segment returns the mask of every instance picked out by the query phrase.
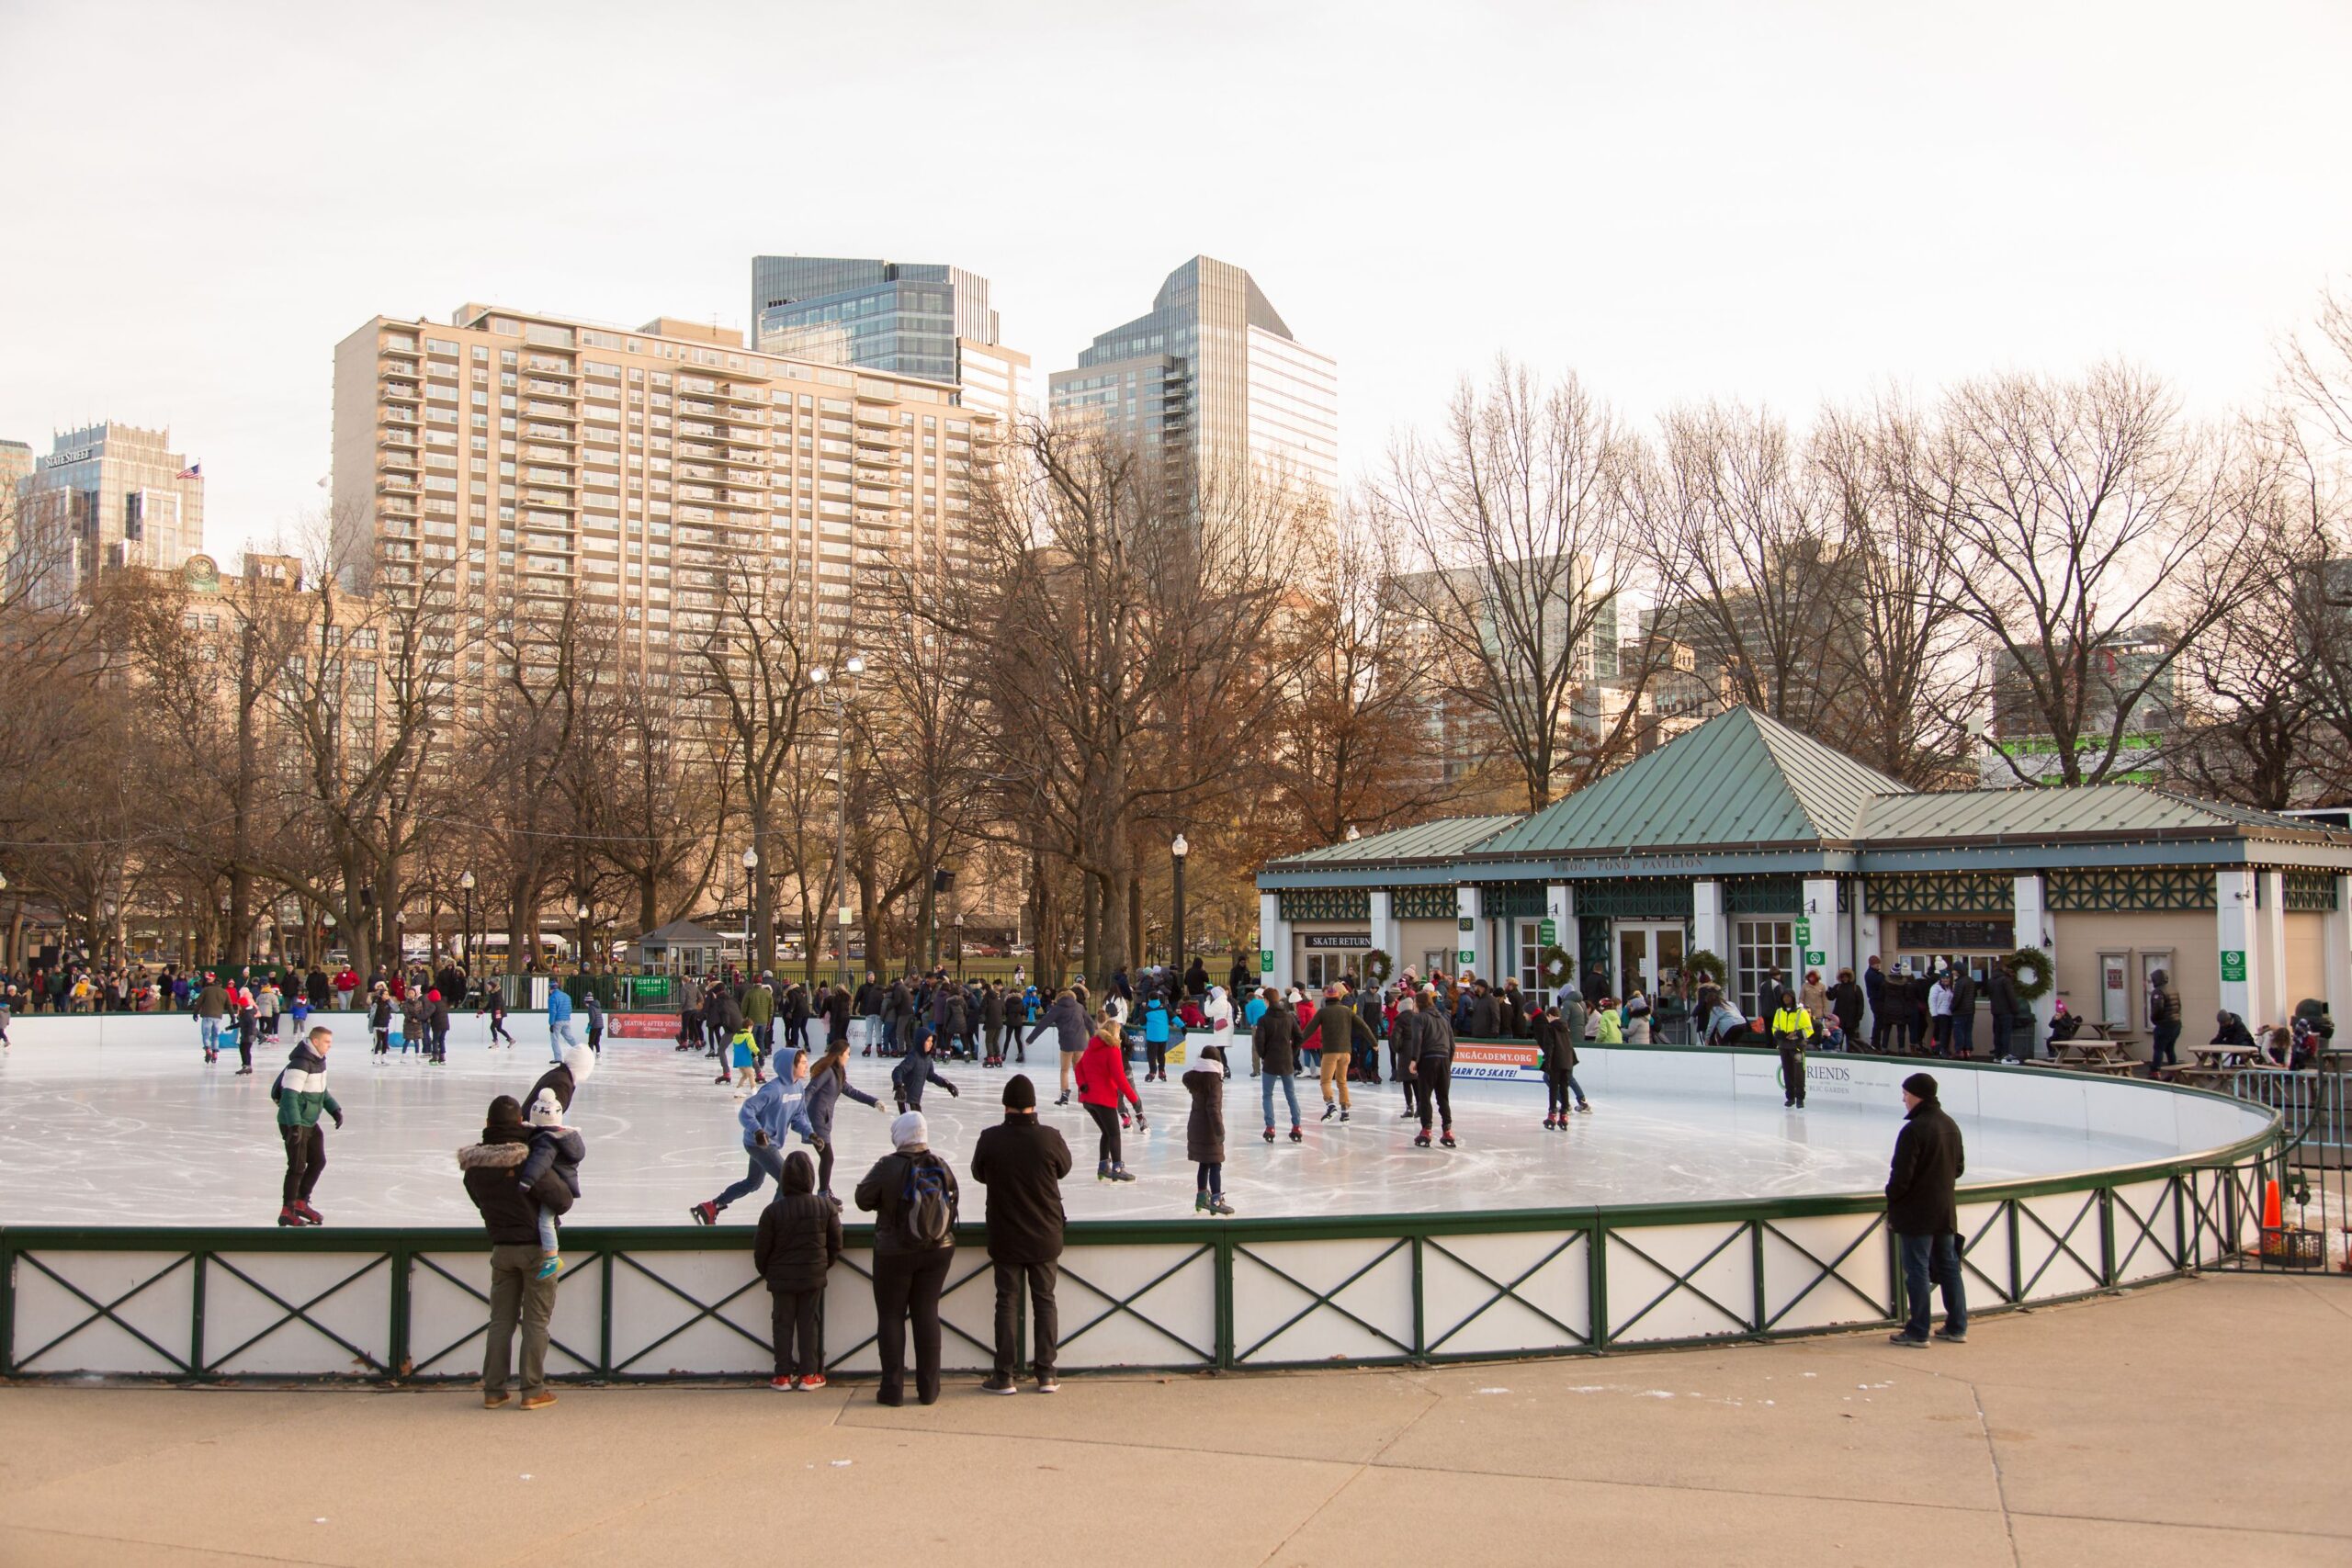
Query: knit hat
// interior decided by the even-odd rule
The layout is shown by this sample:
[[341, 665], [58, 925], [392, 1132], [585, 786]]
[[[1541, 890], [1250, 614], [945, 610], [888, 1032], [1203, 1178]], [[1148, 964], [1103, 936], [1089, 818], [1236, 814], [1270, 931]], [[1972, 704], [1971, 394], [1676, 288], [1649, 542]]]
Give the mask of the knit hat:
[[1008, 1082], [1003, 1092], [1002, 1103], [1008, 1110], [1034, 1111], [1037, 1104], [1036, 1092], [1033, 1082], [1026, 1074], [1016, 1074]]
[[1903, 1090], [1921, 1100], [1932, 1100], [1938, 1097], [1939, 1087], [1934, 1076], [1925, 1072], [1910, 1074], [1902, 1084]]
[[531, 1126], [551, 1128], [562, 1125], [562, 1109], [561, 1102], [552, 1088], [539, 1089], [529, 1109], [528, 1121]]
[[909, 1111], [897, 1117], [891, 1123], [890, 1135], [894, 1149], [899, 1152], [913, 1152], [927, 1149], [927, 1123], [920, 1111]]
[[585, 1045], [566, 1045], [560, 1053], [561, 1064], [571, 1073], [575, 1086], [587, 1080], [594, 1071], [595, 1056]]

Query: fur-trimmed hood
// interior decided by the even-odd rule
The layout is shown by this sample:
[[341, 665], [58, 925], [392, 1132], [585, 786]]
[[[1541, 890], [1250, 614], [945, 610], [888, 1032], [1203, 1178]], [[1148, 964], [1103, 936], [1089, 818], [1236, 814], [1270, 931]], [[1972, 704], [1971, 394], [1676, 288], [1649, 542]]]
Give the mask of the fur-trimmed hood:
[[457, 1161], [460, 1170], [520, 1168], [531, 1151], [527, 1143], [480, 1143], [457, 1150]]

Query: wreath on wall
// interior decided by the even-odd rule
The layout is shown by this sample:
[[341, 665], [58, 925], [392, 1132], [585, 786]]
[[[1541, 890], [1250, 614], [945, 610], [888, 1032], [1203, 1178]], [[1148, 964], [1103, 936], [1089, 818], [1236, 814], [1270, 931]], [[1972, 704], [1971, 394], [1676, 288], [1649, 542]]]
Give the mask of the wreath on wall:
[[2007, 961], [2016, 995], [2020, 1001], [2036, 1001], [2049, 993], [2054, 982], [2054, 968], [2050, 955], [2040, 948], [2027, 947], [2016, 951]]
[[1363, 967], [1366, 977], [1375, 986], [1385, 985], [1394, 972], [1394, 960], [1385, 950], [1374, 949], [1367, 953]]
[[1564, 948], [1555, 943], [1544, 950], [1540, 960], [1540, 970], [1545, 986], [1550, 988], [1559, 988], [1568, 984], [1574, 974], [1574, 963]]
[[1701, 949], [1687, 953], [1682, 960], [1681, 973], [1687, 984], [1707, 983], [1720, 987], [1726, 982], [1727, 967], [1720, 956], [1708, 950]]

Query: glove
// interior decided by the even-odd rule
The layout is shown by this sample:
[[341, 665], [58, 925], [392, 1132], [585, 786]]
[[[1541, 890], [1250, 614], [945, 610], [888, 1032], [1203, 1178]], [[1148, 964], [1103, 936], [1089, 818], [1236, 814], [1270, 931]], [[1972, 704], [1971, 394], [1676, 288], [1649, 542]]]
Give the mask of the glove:
[[1148, 1129], [1148, 1121], [1142, 1111], [1138, 1109], [1136, 1113], [1135, 1120], [1135, 1124], [1137, 1131], [1142, 1131]]
[[944, 1085], [951, 1098], [960, 1098], [960, 1090], [951, 1082]]
[[345, 1123], [345, 1115], [339, 1111], [332, 1113], [336, 1128], [341, 1131]]

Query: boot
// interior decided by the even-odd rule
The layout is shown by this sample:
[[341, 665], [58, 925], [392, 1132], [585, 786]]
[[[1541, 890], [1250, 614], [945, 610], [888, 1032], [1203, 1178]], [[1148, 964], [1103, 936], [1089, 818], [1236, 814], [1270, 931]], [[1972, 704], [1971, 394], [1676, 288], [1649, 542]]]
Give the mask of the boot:
[[1136, 1179], [1121, 1164], [1112, 1166], [1109, 1179], [1115, 1182], [1131, 1182]]
[[1339, 1111], [1335, 1101], [1327, 1100], [1321, 1120], [1325, 1122], [1330, 1121]]
[[1231, 1216], [1237, 1212], [1219, 1195], [1212, 1195], [1209, 1206], [1209, 1212], [1217, 1216], [1226, 1217]]
[[1195, 1208], [1195, 1213], [1210, 1212], [1211, 1200], [1209, 1194], [1204, 1191], [1196, 1192]]
[[310, 1203], [306, 1199], [298, 1199], [291, 1206], [305, 1224], [316, 1225], [323, 1224], [323, 1217]]
[[1303, 1143], [1303, 1132], [1301, 1127], [1295, 1123], [1291, 1128], [1289, 1134], [1289, 1140], [1295, 1143]]
[[291, 1204], [282, 1206], [277, 1220], [277, 1224], [282, 1227], [299, 1227], [306, 1224], [295, 1211]]
[[1429, 1129], [1423, 1128], [1418, 1133], [1413, 1140], [1413, 1146], [1425, 1149], [1431, 1146], [1431, 1137]]
[[1448, 1126], [1442, 1133], [1440, 1141], [1442, 1146], [1449, 1149], [1458, 1147], [1453, 1131]]
[[1276, 1129], [1273, 1125], [1270, 1124], [1263, 1129], [1263, 1140], [1271, 1144], [1276, 1141]]

